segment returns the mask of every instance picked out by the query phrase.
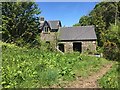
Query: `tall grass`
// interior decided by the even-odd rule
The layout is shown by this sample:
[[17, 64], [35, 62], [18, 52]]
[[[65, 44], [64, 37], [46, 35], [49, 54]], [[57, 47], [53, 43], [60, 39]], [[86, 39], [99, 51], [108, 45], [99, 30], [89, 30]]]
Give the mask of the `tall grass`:
[[88, 56], [81, 55], [80, 53], [62, 54], [57, 52], [45, 51], [47, 50], [43, 51], [42, 49], [33, 49], [21, 48], [11, 44], [2, 43], [2, 81], [1, 83], [4, 88], [27, 88], [32, 88], [48, 86], [55, 84], [62, 80], [62, 81], [67, 80], [73, 80], [78, 76], [84, 77], [87, 76], [93, 72], [94, 72], [100, 69], [104, 64], [109, 63], [107, 60], [100, 58], [99, 58]]
[[119, 79], [120, 78], [118, 72], [120, 72], [120, 70], [118, 66], [118, 62], [116, 62], [108, 73], [99, 80], [98, 81], [101, 88], [119, 88], [120, 90], [119, 83], [120, 82]]

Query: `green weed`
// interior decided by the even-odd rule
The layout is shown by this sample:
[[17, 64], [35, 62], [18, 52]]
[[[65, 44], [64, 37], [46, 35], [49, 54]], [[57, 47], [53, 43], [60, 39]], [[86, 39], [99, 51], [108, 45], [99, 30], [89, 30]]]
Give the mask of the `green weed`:
[[114, 64], [114, 65], [110, 71], [104, 76], [100, 79], [98, 80], [100, 87], [105, 88], [120, 88], [118, 82], [119, 78], [118, 80], [118, 73], [120, 70], [118, 68], [118, 63]]
[[96, 71], [100, 69], [100, 67], [106, 63], [108, 63], [108, 61], [102, 58], [98, 58], [89, 56], [82, 55], [79, 53], [68, 53], [63, 55], [63, 54], [57, 52], [53, 52], [42, 49], [38, 49], [32, 48], [31, 49], [23, 48], [18, 47], [12, 44], [10, 44], [2, 43], [2, 83], [1, 83], [4, 88], [27, 88], [33, 88], [38, 87], [38, 88], [46, 86], [51, 86], [49, 85], [55, 84], [61, 80], [65, 81], [66, 80], [73, 80], [78, 76], [86, 77], [87, 76], [91, 73]]

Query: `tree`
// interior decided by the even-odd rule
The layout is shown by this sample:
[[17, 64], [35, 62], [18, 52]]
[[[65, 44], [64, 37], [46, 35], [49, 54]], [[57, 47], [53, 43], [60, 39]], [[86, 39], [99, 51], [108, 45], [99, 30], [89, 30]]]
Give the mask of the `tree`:
[[83, 26], [90, 25], [91, 21], [90, 22], [91, 18], [88, 16], [82, 16], [79, 21], [79, 23], [72, 25], [75, 26]]
[[119, 60], [120, 50], [120, 22], [116, 22], [118, 23], [114, 25], [115, 24], [111, 24], [111, 25], [106, 32], [105, 36], [104, 34], [106, 41], [105, 41], [103, 46], [104, 48], [104, 53], [105, 57], [106, 57], [113, 60], [114, 59], [115, 60]]
[[88, 16], [82, 16], [80, 20], [79, 21], [80, 25], [83, 26], [90, 25], [91, 21], [91, 18]]
[[80, 26], [80, 23], [76, 23], [78, 24], [74, 24], [73, 26]]
[[18, 40], [22, 40], [26, 42], [31, 42], [35, 39], [37, 31], [38, 31], [38, 27], [39, 23], [38, 21], [38, 17], [35, 16], [39, 14], [40, 14], [40, 10], [38, 8], [37, 4], [34, 2], [3, 2], [2, 5], [2, 29], [3, 33], [2, 34], [3, 38], [2, 36], [3, 41], [7, 42], [11, 42], [16, 43]]
[[[80, 18], [79, 23], [77, 23], [77, 26], [80, 25], [80, 26], [93, 25], [95, 26], [96, 35], [97, 35], [98, 46], [102, 47], [105, 41], [104, 34], [105, 36], [106, 29], [107, 31], [110, 25], [111, 24], [113, 24], [117, 21], [115, 20], [120, 20], [120, 2], [101, 2], [100, 4], [99, 2], [89, 14], [88, 16], [84, 16]], [[76, 24], [74, 25], [75, 27], [76, 25]]]

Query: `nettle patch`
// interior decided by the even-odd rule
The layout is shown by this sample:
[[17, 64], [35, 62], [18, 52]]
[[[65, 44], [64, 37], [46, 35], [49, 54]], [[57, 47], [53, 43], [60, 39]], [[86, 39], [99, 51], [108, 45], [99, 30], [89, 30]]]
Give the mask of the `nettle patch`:
[[63, 81], [68, 80], [66, 81], [73, 80], [78, 76], [84, 77], [87, 76], [93, 72], [95, 72], [95, 67], [98, 70], [105, 64], [109, 62], [105, 59], [94, 57], [82, 55], [80, 53], [62, 54], [57, 52], [45, 51], [44, 51], [40, 49], [32, 49], [22, 48], [9, 44], [4, 44], [6, 43], [2, 44], [2, 81], [1, 83], [4, 88], [24, 88], [31, 88], [49, 86], [55, 84], [56, 84], [62, 80]]

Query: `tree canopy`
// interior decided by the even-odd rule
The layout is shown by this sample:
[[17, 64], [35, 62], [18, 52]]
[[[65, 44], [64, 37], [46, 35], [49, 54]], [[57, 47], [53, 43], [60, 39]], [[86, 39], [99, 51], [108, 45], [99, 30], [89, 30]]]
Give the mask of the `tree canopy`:
[[98, 3], [94, 8], [89, 14], [89, 15], [81, 17], [79, 21], [80, 22], [72, 26], [79, 26], [94, 25], [95, 27], [95, 29], [97, 37], [98, 46], [102, 47], [103, 49], [104, 56], [109, 59], [113, 59], [118, 60], [120, 59], [118, 58], [120, 53], [120, 2], [100, 2], [102, 3]]
[[110, 24], [116, 24], [116, 22], [120, 20], [120, 2], [100, 2], [102, 3], [98, 3], [94, 8], [89, 14], [89, 15], [81, 17], [79, 21], [80, 22], [72, 26], [80, 26], [93, 25], [95, 26], [95, 30], [97, 35], [98, 40], [98, 44], [99, 46], [103, 46], [103, 37], [105, 36], [103, 36], [106, 30], [109, 28]]
[[38, 27], [39, 23], [38, 21], [38, 17], [35, 16], [39, 14], [40, 14], [40, 10], [35, 2], [3, 2], [2, 5], [2, 37], [3, 41], [7, 42], [11, 42], [15, 43], [20, 40], [26, 41], [27, 42], [31, 42], [35, 39], [37, 31], [38, 31]]

